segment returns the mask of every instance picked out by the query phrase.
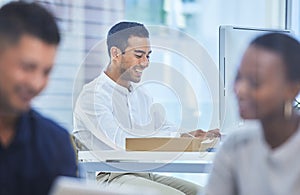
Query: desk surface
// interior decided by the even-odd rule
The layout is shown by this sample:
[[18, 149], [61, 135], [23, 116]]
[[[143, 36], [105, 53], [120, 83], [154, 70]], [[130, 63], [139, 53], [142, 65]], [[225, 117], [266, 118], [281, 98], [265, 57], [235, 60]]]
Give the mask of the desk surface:
[[94, 172], [98, 171], [109, 172], [166, 172], [189, 173], [205, 173], [209, 172], [214, 156], [214, 152], [137, 152], [115, 151], [80, 151], [79, 154], [79, 158], [80, 166], [83, 172]]
[[196, 162], [203, 161], [207, 162], [209, 161], [213, 161], [214, 153], [215, 152], [156, 152], [148, 151], [150, 152], [130, 151], [105, 150], [101, 151], [79, 151], [78, 155], [79, 161], [84, 162], [96, 162], [103, 161], [118, 160], [122, 160], [127, 161], [125, 160], [146, 161], [152, 161], [150, 162], [157, 161], [198, 161]]

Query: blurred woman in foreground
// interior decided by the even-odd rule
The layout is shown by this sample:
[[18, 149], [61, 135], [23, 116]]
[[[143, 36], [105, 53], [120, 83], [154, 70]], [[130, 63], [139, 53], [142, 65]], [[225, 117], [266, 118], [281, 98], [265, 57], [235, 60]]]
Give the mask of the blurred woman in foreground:
[[284, 34], [274, 33], [263, 35], [253, 40], [247, 49], [243, 57], [236, 77], [234, 89], [239, 103], [239, 108], [240, 116], [245, 119], [258, 119], [260, 126], [256, 128], [249, 128], [245, 131], [240, 131], [229, 136], [217, 153], [208, 183], [205, 194], [212, 195], [220, 194], [225, 195], [239, 194], [271, 195], [300, 194], [300, 156], [298, 152], [300, 151], [300, 116], [293, 108], [293, 101], [299, 92], [300, 88], [300, 45], [298, 41]]

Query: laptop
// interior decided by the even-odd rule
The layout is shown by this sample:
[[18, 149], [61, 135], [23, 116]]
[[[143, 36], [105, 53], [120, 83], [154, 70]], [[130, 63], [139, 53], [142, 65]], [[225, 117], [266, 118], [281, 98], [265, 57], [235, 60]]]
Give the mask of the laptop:
[[120, 188], [120, 185], [115, 184], [117, 185], [110, 184], [108, 185], [96, 183], [96, 181], [91, 181], [83, 179], [67, 177], [58, 177], [54, 183], [51, 190], [49, 194], [52, 195], [140, 195], [142, 191], [144, 195], [163, 195], [154, 189], [150, 189], [138, 186], [128, 186]]

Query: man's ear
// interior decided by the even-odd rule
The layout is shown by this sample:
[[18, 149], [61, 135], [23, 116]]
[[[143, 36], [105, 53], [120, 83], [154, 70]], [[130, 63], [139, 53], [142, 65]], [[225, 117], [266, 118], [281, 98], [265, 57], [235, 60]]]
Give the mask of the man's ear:
[[114, 59], [118, 58], [120, 56], [121, 52], [122, 51], [118, 48], [114, 46], [112, 48], [111, 46], [110, 52], [111, 58]]

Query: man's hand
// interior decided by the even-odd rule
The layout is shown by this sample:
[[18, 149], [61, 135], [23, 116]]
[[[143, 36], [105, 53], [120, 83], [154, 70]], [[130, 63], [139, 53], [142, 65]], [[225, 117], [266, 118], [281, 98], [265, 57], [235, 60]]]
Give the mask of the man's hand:
[[221, 135], [219, 129], [215, 129], [207, 131], [208, 132], [201, 130], [203, 129], [200, 129], [186, 133], [181, 134], [181, 137], [189, 137], [206, 138], [212, 139], [214, 138], [221, 137]]

